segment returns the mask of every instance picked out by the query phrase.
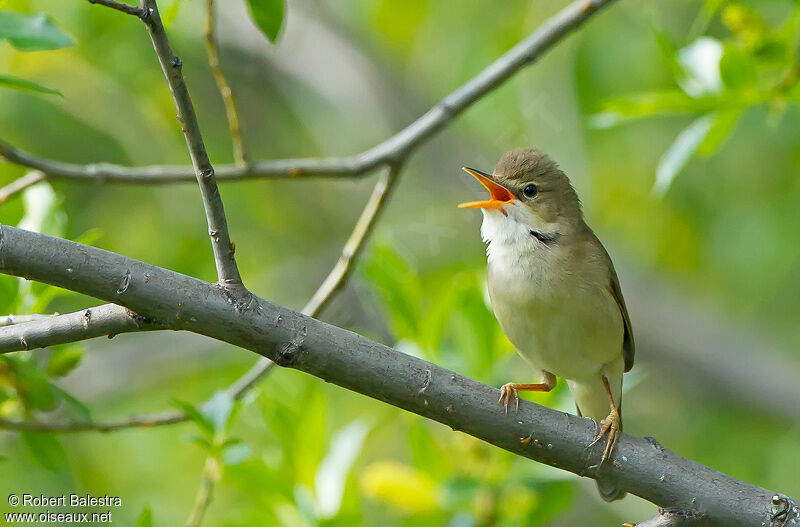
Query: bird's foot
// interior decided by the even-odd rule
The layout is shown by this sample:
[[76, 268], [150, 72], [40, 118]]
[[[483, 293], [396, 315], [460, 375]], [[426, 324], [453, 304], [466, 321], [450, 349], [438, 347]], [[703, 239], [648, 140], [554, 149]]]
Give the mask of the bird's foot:
[[500, 388], [501, 394], [498, 403], [503, 403], [506, 417], [508, 414], [508, 408], [511, 401], [513, 399], [515, 406], [515, 410], [518, 411], [519, 407], [519, 401], [518, 388], [520, 386], [516, 383], [507, 383]]
[[616, 444], [621, 428], [621, 418], [617, 408], [612, 408], [611, 412], [605, 419], [600, 422], [601, 427], [599, 432], [592, 443], [588, 446], [591, 447], [600, 441], [604, 436], [608, 435], [606, 446], [605, 446], [601, 460], [601, 465], [609, 458]]

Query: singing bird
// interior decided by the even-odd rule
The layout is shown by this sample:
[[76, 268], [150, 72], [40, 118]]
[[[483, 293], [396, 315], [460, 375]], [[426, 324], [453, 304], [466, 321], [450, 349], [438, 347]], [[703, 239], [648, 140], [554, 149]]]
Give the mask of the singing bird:
[[[501, 389], [501, 400], [507, 413], [511, 400], [518, 407], [518, 391], [551, 391], [556, 385], [557, 376], [565, 379], [576, 404], [578, 414], [599, 421], [600, 428], [593, 444], [607, 436], [601, 464], [611, 455], [622, 427], [621, 411], [622, 377], [633, 365], [635, 347], [633, 333], [616, 272], [608, 253], [584, 220], [579, 199], [568, 178], [551, 159], [536, 148], [512, 150], [503, 155], [490, 175], [464, 166], [490, 193], [490, 200], [461, 203], [460, 208], [481, 208], [483, 215], [481, 235], [487, 246], [489, 296], [494, 313], [503, 331], [518, 352], [539, 375], [540, 382], [533, 384], [506, 383]], [[598, 479], [598, 490], [607, 502], [625, 496], [613, 485]]]

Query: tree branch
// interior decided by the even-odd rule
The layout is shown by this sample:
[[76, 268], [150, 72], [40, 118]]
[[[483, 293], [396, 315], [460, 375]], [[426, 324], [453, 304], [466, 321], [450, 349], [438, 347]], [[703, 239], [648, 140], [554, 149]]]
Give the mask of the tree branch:
[[0, 327], [4, 327], [33, 321], [49, 319], [60, 314], [55, 313], [53, 314], [38, 314], [16, 315], [12, 315], [0, 316]]
[[[258, 353], [281, 365], [309, 373], [325, 380], [442, 423], [514, 453], [587, 477], [597, 477], [598, 472], [621, 488], [667, 509], [701, 511], [705, 525], [749, 526], [772, 521], [774, 493], [743, 482], [669, 452], [653, 440], [621, 435], [612, 461], [598, 468], [602, 445], [586, 449], [595, 434], [595, 422], [522, 401], [516, 418], [504, 424], [503, 413], [495, 404], [499, 391], [417, 358], [396, 351], [353, 333], [252, 296], [249, 305], [233, 304], [223, 290], [212, 284], [93, 247], [0, 225], [0, 272], [47, 283], [120, 304], [175, 328], [196, 332]], [[781, 496], [791, 512], [797, 501]], [[119, 288], [121, 278], [127, 276], [128, 288]]]
[[158, 10], [155, 0], [141, 0], [141, 7], [151, 13], [144, 20], [154, 48], [177, 109], [177, 117], [181, 126], [191, 158], [195, 176], [200, 187], [220, 285], [242, 290], [242, 282], [234, 256], [235, 247], [230, 238], [224, 208], [216, 181], [214, 170], [208, 157], [192, 102], [182, 74], [182, 62], [171, 50]]
[[[556, 43], [614, 0], [577, 0], [546, 21], [532, 34], [503, 55], [466, 83], [451, 93], [418, 119], [392, 137], [361, 153], [345, 157], [273, 160], [252, 162], [243, 167], [232, 165], [218, 166], [217, 177], [221, 180], [238, 180], [256, 178], [291, 178], [315, 176], [336, 176], [340, 177], [361, 176], [379, 167], [406, 159], [414, 150], [482, 97], [496, 88], [526, 66], [535, 62]], [[191, 181], [195, 178], [190, 167], [168, 166], [128, 167], [104, 163], [84, 165], [55, 161], [32, 155], [0, 140], [0, 154], [11, 162], [40, 170], [52, 178], [87, 180], [98, 182], [119, 182], [137, 184], [160, 184]]]
[[207, 0], [206, 7], [206, 21], [204, 31], [205, 42], [209, 65], [222, 99], [225, 110], [231, 136], [235, 163], [238, 167], [245, 167], [247, 158], [242, 138], [239, 117], [230, 86], [221, 68], [215, 35], [215, 17], [214, 0]]
[[87, 0], [92, 4], [99, 4], [137, 17], [143, 20], [149, 16], [149, 13], [146, 8], [134, 6], [115, 0]]
[[0, 327], [0, 354], [22, 350], [27, 350], [89, 339], [101, 336], [113, 336], [121, 333], [165, 329], [164, 323], [139, 315], [119, 305], [107, 304], [81, 311], [57, 316], [36, 316], [34, 320]]

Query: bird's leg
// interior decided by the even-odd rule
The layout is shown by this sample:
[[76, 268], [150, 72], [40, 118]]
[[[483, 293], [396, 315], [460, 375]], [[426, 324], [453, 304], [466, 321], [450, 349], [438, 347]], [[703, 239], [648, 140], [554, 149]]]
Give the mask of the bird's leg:
[[556, 386], [557, 379], [554, 375], [548, 372], [543, 372], [543, 383], [529, 384], [507, 383], [500, 388], [501, 393], [498, 402], [503, 402], [505, 414], [507, 417], [509, 404], [513, 398], [515, 405], [515, 410], [518, 411], [519, 405], [519, 391], [526, 391], [549, 392]]
[[589, 446], [590, 447], [597, 443], [607, 434], [608, 438], [601, 460], [601, 464], [607, 460], [612, 452], [622, 428], [621, 416], [612, 395], [611, 389], [607, 377], [603, 374], [602, 381], [608, 395], [611, 410], [609, 415], [605, 419], [600, 422], [601, 428], [598, 434], [594, 440]]

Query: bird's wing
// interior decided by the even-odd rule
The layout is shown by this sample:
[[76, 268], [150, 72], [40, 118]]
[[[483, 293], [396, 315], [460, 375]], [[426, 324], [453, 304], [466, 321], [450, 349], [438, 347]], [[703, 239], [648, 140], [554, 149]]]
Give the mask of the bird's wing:
[[624, 371], [627, 372], [633, 367], [635, 351], [635, 345], [632, 327], [615, 269], [609, 257], [610, 279], [609, 289], [616, 302], [622, 316], [624, 323], [623, 357], [624, 359]]

